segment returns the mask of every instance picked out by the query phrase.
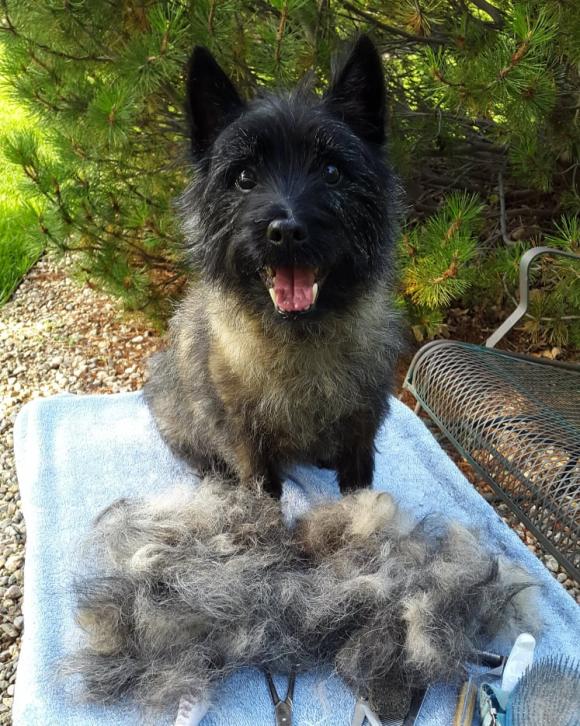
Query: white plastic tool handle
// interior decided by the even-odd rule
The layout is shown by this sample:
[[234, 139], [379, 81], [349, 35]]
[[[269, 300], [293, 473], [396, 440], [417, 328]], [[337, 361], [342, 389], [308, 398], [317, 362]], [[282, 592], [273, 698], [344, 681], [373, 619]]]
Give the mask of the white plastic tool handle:
[[209, 708], [207, 704], [194, 702], [186, 697], [182, 697], [179, 702], [178, 713], [175, 721], [174, 726], [197, 726], [206, 714]]
[[523, 675], [528, 667], [532, 665], [536, 640], [530, 633], [522, 633], [517, 638], [507, 660], [502, 677], [501, 689], [507, 693], [511, 692]]

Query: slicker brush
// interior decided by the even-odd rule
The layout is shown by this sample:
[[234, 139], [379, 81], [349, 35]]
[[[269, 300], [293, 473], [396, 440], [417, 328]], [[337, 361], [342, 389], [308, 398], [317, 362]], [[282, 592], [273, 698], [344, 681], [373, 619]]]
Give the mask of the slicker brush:
[[537, 662], [528, 669], [514, 689], [507, 711], [506, 726], [564, 726], [580, 726], [580, 662], [561, 656], [551, 656]]

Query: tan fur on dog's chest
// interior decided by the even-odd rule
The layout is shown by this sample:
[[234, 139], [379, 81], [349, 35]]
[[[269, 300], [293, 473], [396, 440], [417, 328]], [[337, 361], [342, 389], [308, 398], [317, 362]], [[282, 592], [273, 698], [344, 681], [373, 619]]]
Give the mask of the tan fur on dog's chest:
[[209, 368], [212, 380], [229, 416], [240, 418], [254, 430], [254, 434], [275, 438], [281, 449], [303, 451], [323, 439], [333, 424], [365, 405], [364, 392], [370, 376], [374, 375], [372, 361], [379, 354], [375, 350], [377, 341], [370, 345], [368, 336], [361, 336], [351, 318], [336, 321], [333, 326], [325, 325], [325, 335], [298, 340], [284, 335], [284, 328], [266, 332], [259, 321], [238, 310], [236, 315], [221, 299], [211, 301], [209, 307], [210, 333]]

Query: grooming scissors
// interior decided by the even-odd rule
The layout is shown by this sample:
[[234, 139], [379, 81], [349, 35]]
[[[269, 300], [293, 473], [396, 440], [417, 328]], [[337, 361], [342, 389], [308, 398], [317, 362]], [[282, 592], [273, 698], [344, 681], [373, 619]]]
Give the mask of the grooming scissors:
[[264, 671], [265, 676], [275, 710], [276, 726], [292, 726], [292, 714], [293, 698], [296, 675], [294, 671], [290, 673], [289, 677], [287, 690], [285, 698], [281, 700], [278, 694], [273, 680], [271, 675], [268, 671]]

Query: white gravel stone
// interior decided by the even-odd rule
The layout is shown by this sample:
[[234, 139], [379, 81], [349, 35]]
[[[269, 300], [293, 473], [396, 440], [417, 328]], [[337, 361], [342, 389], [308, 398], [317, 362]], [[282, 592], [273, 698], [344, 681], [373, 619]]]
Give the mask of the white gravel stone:
[[18, 631], [12, 623], [0, 623], [0, 630], [12, 640], [18, 636]]
[[21, 567], [23, 560], [23, 556], [20, 554], [16, 555], [14, 554], [9, 556], [6, 560], [4, 567], [8, 573], [13, 573]]
[[559, 564], [557, 560], [552, 556], [548, 555], [545, 559], [544, 561], [547, 567], [550, 571], [555, 573], [558, 572], [559, 568]]
[[4, 597], [9, 598], [13, 600], [19, 599], [22, 595], [22, 591], [18, 585], [12, 585], [5, 591]]

